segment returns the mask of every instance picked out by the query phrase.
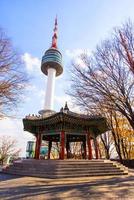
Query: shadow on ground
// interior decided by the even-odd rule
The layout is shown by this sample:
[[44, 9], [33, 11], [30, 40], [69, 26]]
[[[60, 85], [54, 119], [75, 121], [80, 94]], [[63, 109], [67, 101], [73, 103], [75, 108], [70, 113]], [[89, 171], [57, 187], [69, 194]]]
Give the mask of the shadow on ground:
[[0, 183], [3, 181], [12, 179], [16, 179], [21, 177], [23, 176], [15, 175], [6, 174], [1, 172], [0, 175]]
[[93, 181], [90, 177], [89, 181], [82, 182], [78, 181], [72, 182], [70, 183], [66, 181], [61, 182], [61, 181], [50, 180], [48, 181], [44, 179], [33, 178], [25, 177], [20, 177], [14, 176], [14, 178], [10, 175], [6, 175], [8, 179], [3, 180], [0, 184], [0, 199], [5, 200], [9, 200], [30, 199], [35, 200], [42, 199], [50, 199], [54, 200], [66, 199], [70, 200], [81, 199], [89, 199], [93, 200], [98, 199], [108, 200], [112, 199], [121, 200], [129, 200], [134, 199], [134, 194], [133, 190], [134, 186], [134, 177], [133, 175], [118, 177], [112, 177], [104, 179], [102, 177], [98, 179], [93, 179]]

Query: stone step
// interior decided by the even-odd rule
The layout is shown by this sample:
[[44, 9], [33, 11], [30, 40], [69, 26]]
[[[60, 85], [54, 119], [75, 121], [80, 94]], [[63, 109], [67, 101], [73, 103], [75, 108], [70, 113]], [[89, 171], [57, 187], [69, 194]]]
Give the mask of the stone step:
[[[80, 170], [82, 169], [77, 170], [73, 170], [65, 169], [67, 170], [62, 169], [58, 169], [57, 171], [57, 169], [52, 171], [50, 170], [43, 170], [43, 171], [39, 169], [38, 168], [38, 173], [48, 173], [53, 174], [58, 173], [56, 174], [60, 173], [58, 174], [67, 173], [74, 173], [72, 174], [77, 173], [83, 173], [90, 172], [88, 173], [94, 172], [98, 172], [102, 171], [106, 172], [113, 171], [124, 171], [119, 169], [121, 168], [113, 168], [109, 169], [105, 168], [107, 169], [86, 169]], [[26, 169], [21, 169], [21, 170], [18, 168], [10, 168], [10, 170], [19, 171], [23, 172], [21, 171], [32, 172], [36, 172], [37, 170], [36, 168]]]
[[[104, 173], [106, 172], [91, 173], [71, 174], [52, 174], [36, 173], [30, 173], [30, 174], [27, 172], [23, 172], [22, 170], [21, 175], [26, 176], [40, 177], [45, 178], [72, 178], [81, 177], [85, 177], [100, 176], [109, 176], [113, 175], [111, 176], [120, 175], [126, 175], [128, 174], [121, 171], [109, 172]], [[20, 172], [18, 171], [10, 171], [10, 169], [8, 173], [13, 174], [20, 175]]]
[[34, 164], [38, 165], [38, 164], [42, 165], [43, 163], [43, 165], [54, 164], [52, 165], [58, 164], [62, 165], [71, 164], [96, 164], [101, 163], [99, 164], [104, 164], [104, 161], [89, 160], [85, 160], [83, 161], [79, 160], [75, 161], [69, 160], [70, 161], [62, 160], [40, 160], [42, 161], [38, 160], [31, 160], [27, 159], [29, 160], [17, 161], [14, 162], [16, 163], [21, 163], [30, 164]]
[[45, 166], [47, 167], [43, 166], [42, 167], [36, 166], [10, 166], [12, 167], [20, 169], [32, 169], [33, 168], [43, 170], [48, 170], [46, 169], [51, 170], [57, 170], [55, 169], [59, 170], [62, 169], [67, 170], [65, 169], [73, 170], [77, 170], [82, 169], [80, 170], [87, 169], [106, 169], [106, 168], [110, 169], [114, 167], [115, 168], [117, 167], [114, 165], [112, 166], [92, 166], [94, 167], [90, 166], [85, 167], [87, 166], [79, 166], [75, 167], [71, 166], [62, 166], [64, 167], [58, 166], [53, 166], [55, 167], [49, 166]]
[[47, 178], [67, 178], [80, 177], [95, 176], [118, 175], [122, 175], [127, 173], [123, 167], [114, 162], [101, 160], [103, 161], [91, 161], [93, 160], [87, 161], [78, 161], [80, 160], [74, 161], [69, 160], [64, 161], [58, 160], [25, 160], [23, 161], [15, 162], [6, 169], [3, 171], [6, 173], [28, 176], [44, 177]]
[[28, 169], [24, 168], [26, 169], [22, 169], [11, 167], [7, 169], [4, 170], [7, 171], [12, 170], [20, 172], [19, 171], [23, 172], [21, 171], [28, 172], [33, 172], [35, 171], [39, 173], [48, 173], [46, 174], [51, 173], [49, 174], [57, 173], [61, 174], [62, 173], [70, 173], [74, 174], [80, 172], [78, 173], [82, 173], [89, 172], [89, 173], [96, 172], [105, 171], [103, 172], [109, 171], [107, 172], [114, 171], [122, 171], [124, 170], [119, 168], [115, 168], [107, 169], [108, 168], [102, 169], [87, 169], [89, 168], [85, 169], [81, 170], [82, 169], [76, 170], [60, 169], [56, 170], [58, 169], [50, 170], [43, 170], [43, 171], [39, 169], [34, 168]]
[[[30, 173], [26, 171], [22, 171], [21, 174], [22, 175], [34, 176], [35, 174], [40, 177], [41, 176], [43, 175], [43, 177], [56, 177], [54, 176], [59, 177], [68, 177], [66, 176], [73, 177], [78, 177], [76, 176], [80, 177], [83, 176], [81, 177], [86, 176], [93, 176], [91, 175], [96, 174], [96, 176], [102, 174], [106, 174], [104, 175], [111, 174], [115, 175], [120, 174], [124, 174], [124, 172], [122, 171], [109, 171], [111, 172], [105, 171], [107, 172], [101, 171], [103, 172], [99, 171], [101, 172], [97, 171], [99, 172], [96, 171], [92, 172], [76, 173], [72, 174], [73, 173], [39, 173], [38, 171], [38, 173], [35, 171], [31, 171]], [[18, 171], [16, 171], [12, 170], [14, 171], [10, 171], [10, 173], [19, 174], [21, 173]]]
[[52, 162], [59, 162], [57, 163], [61, 162], [59, 163], [65, 162], [69, 163], [70, 162], [102, 162], [106, 161], [106, 159], [102, 160], [104, 159], [90, 159], [92, 160], [84, 159], [66, 159], [62, 160], [56, 159], [44, 159], [40, 160], [32, 159], [24, 159], [22, 160], [17, 160], [17, 162], [21, 161], [26, 162], [34, 162], [38, 163], [36, 162], [40, 163], [46, 161], [44, 162], [48, 161], [49, 163]]
[[23, 173], [27, 173], [29, 174], [37, 172], [38, 174], [43, 174], [41, 173], [48, 175], [53, 175], [58, 174], [56, 175], [61, 175], [65, 174], [64, 175], [68, 174], [69, 176], [69, 174], [72, 175], [77, 174], [75, 175], [80, 174], [85, 174], [89, 173], [88, 174], [94, 173], [98, 174], [96, 173], [102, 173], [102, 172], [106, 173], [113, 172], [111, 173], [116, 172], [122, 172], [124, 171], [118, 168], [114, 168], [109, 170], [110, 169], [104, 169], [106, 170], [100, 169], [102, 170], [98, 169], [94, 169], [90, 170], [88, 169], [76, 171], [65, 170], [61, 170], [63, 169], [56, 171], [58, 170], [48, 171], [43, 171], [39, 170], [37, 171], [37, 169], [28, 169], [30, 170], [25, 169], [25, 171], [23, 168], [23, 170], [12, 168], [11, 168], [7, 171], [14, 172], [12, 171], [19, 173], [19, 172]]
[[51, 167], [52, 165], [52, 167], [56, 166], [60, 167], [67, 166], [65, 167], [72, 166], [74, 167], [83, 166], [85, 167], [90, 166], [94, 167], [99, 166], [103, 166], [101, 167], [106, 166], [111, 166], [114, 164], [112, 163], [95, 163], [97, 164], [91, 163], [74, 163], [76, 164], [68, 163], [60, 164], [62, 163], [57, 163], [53, 164], [55, 163], [51, 163], [45, 164], [47, 163], [42, 164], [44, 163], [40, 164], [37, 164], [33, 163], [35, 164], [31, 163], [16, 163], [15, 161], [14, 166], [29, 166], [27, 167], [33, 166], [37, 167], [38, 166], [42, 167], [45, 166], [43, 167], [47, 166]]
[[[96, 170], [94, 169], [101, 170], [108, 170], [117, 169], [117, 167], [115, 166], [111, 166], [105, 167], [107, 166], [103, 167], [97, 166], [96, 168], [90, 167], [85, 167], [87, 168], [83, 167], [79, 167], [75, 168], [71, 167], [62, 167], [58, 168], [54, 167], [56, 168], [52, 168], [46, 167], [48, 168], [42, 167], [41, 168], [40, 166], [39, 171], [54, 171], [52, 170], [57, 171], [64, 171], [62, 170], [67, 171], [77, 171], [81, 170], [79, 171], [88, 170]], [[27, 168], [27, 166], [22, 166], [24, 167], [20, 166], [10, 166], [10, 168], [21, 170], [25, 170], [23, 169], [29, 170], [29, 171], [33, 169], [33, 170], [37, 170], [37, 169], [36, 167], [32, 167], [32, 166]]]

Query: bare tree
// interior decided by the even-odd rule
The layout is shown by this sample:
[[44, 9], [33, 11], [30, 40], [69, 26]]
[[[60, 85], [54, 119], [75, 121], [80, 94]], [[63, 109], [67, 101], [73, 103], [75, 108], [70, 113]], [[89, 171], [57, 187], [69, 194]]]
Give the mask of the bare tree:
[[20, 55], [17, 53], [13, 47], [11, 40], [7, 37], [2, 29], [0, 29], [0, 117], [2, 117], [6, 115], [10, 110], [10, 113], [12, 109], [16, 107], [18, 103], [22, 100], [21, 97], [21, 96], [28, 80], [25, 71]]
[[0, 160], [2, 165], [7, 162], [7, 159], [11, 157], [12, 158], [17, 158], [19, 155], [20, 151], [21, 150], [17, 148], [16, 145], [17, 144], [16, 140], [12, 139], [11, 137], [5, 136], [1, 136], [0, 139]]
[[114, 143], [113, 138], [111, 132], [112, 131], [109, 131], [101, 135], [100, 136], [101, 141], [103, 145], [103, 148], [105, 156], [106, 159], [110, 159], [111, 158], [111, 154], [113, 153], [114, 144], [113, 146]]
[[123, 27], [115, 29], [115, 35], [117, 46], [117, 50], [121, 56], [125, 63], [130, 69], [134, 74], [134, 26], [130, 20], [125, 24], [121, 26]]
[[[104, 41], [101, 45], [97, 47], [94, 53], [89, 58], [86, 54], [82, 55], [82, 60], [85, 64], [85, 69], [75, 64], [73, 64], [71, 92], [69, 93], [73, 96], [77, 103], [79, 105], [85, 109], [90, 110], [90, 112], [97, 111], [98, 113], [102, 105], [104, 109], [113, 110], [120, 113], [125, 117], [126, 117], [134, 131], [134, 78], [128, 66], [127, 57], [125, 57], [124, 47], [121, 42], [119, 44], [119, 40], [118, 36], [125, 38], [129, 35], [134, 35], [130, 26], [127, 22], [126, 27], [124, 24], [123, 28], [119, 28], [114, 31], [114, 33], [110, 39]], [[131, 50], [131, 57], [134, 56], [134, 52], [132, 47]], [[133, 42], [130, 37], [129, 43]], [[133, 46], [133, 44], [129, 46]]]
[[[121, 127], [118, 126], [122, 126], [119, 122], [119, 116], [126, 119], [130, 126], [131, 132], [131, 136], [134, 135], [134, 77], [132, 72], [134, 67], [133, 63], [134, 54], [134, 50], [133, 46], [134, 42], [134, 33], [132, 23], [128, 22], [127, 23], [118, 28], [114, 29], [112, 36], [97, 46], [95, 50], [89, 58], [86, 54], [81, 55], [81, 59], [85, 65], [85, 67], [72, 63], [73, 67], [72, 72], [71, 85], [71, 89], [68, 93], [73, 97], [77, 105], [81, 106], [81, 108], [89, 113], [96, 114], [100, 114], [106, 117], [111, 133], [117, 153], [121, 161], [124, 159], [129, 158], [133, 148], [128, 141], [130, 138], [122, 136], [121, 131]], [[105, 150], [106, 157], [109, 158], [110, 148], [111, 144], [107, 143], [108, 139], [107, 135], [100, 137]]]

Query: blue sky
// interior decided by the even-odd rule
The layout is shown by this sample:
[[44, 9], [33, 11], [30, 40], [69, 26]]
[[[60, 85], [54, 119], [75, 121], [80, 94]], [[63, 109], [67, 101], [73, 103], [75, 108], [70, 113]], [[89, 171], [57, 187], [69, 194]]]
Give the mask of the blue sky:
[[58, 17], [58, 46], [63, 55], [64, 71], [63, 75], [56, 80], [55, 99], [54, 107], [57, 112], [67, 99], [71, 108], [72, 104], [71, 98], [66, 95], [65, 92], [69, 85], [68, 79], [71, 77], [69, 72], [71, 59], [75, 59], [76, 62], [80, 62], [78, 55], [84, 50], [91, 52], [99, 42], [107, 37], [111, 32], [113, 27], [118, 26], [129, 18], [134, 22], [134, 1], [132, 0], [82, 0], [28, 0], [0, 0], [0, 26], [3, 27], [8, 36], [12, 39], [14, 46], [21, 52], [23, 61], [25, 62], [25, 66], [28, 73], [32, 78], [28, 86], [27, 87], [25, 100], [16, 113], [17, 119], [5, 119], [0, 121], [0, 135], [10, 135], [17, 138], [19, 137], [19, 144], [23, 150], [23, 156], [24, 153], [26, 141], [31, 138], [30, 134], [23, 132], [23, 130], [21, 118], [30, 113], [34, 113], [37, 114], [39, 110], [43, 108], [46, 82], [46, 77], [40, 72], [40, 61], [43, 54], [50, 46], [53, 32], [54, 20], [57, 13]]

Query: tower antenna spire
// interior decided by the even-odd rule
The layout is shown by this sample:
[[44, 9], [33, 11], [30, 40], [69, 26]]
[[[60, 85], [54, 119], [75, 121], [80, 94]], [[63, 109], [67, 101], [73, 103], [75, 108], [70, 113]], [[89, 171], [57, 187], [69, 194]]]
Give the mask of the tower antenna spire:
[[57, 50], [57, 37], [58, 39], [57, 33], [58, 27], [57, 18], [57, 14], [55, 20], [54, 33], [52, 39], [52, 43], [51, 48], [56, 48]]

